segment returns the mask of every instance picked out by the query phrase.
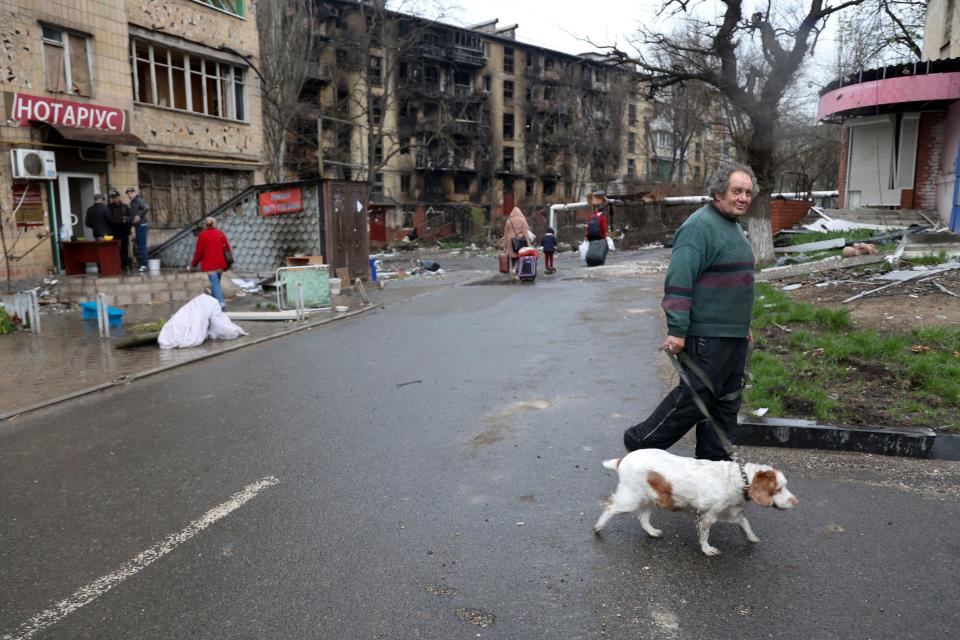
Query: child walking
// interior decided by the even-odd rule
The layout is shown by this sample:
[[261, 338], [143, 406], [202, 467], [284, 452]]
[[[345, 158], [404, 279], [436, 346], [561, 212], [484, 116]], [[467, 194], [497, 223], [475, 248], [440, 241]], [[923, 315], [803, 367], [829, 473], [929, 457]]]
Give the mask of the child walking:
[[556, 272], [554, 265], [554, 255], [557, 243], [557, 239], [553, 228], [548, 227], [541, 241], [541, 245], [543, 249], [545, 264], [545, 269], [547, 274], [551, 274]]

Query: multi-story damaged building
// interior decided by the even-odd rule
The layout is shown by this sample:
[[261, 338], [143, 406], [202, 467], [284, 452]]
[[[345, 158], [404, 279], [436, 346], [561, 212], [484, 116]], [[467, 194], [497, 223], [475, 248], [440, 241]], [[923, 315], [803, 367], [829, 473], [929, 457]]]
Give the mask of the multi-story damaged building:
[[[308, 102], [292, 166], [300, 166], [300, 174], [370, 181], [374, 202], [408, 220], [385, 220], [386, 228], [408, 226], [414, 213], [460, 204], [477, 212], [520, 204], [526, 210], [543, 208], [554, 202], [576, 202], [589, 193], [602, 192], [611, 181], [629, 177], [640, 183], [653, 176], [648, 145], [651, 103], [645, 96], [642, 76], [599, 55], [571, 55], [516, 41], [516, 25], [497, 29], [497, 20], [465, 28], [384, 10], [382, 3], [341, 0], [319, 0], [319, 47], [304, 98]], [[319, 145], [309, 137], [310, 131], [319, 131]]]

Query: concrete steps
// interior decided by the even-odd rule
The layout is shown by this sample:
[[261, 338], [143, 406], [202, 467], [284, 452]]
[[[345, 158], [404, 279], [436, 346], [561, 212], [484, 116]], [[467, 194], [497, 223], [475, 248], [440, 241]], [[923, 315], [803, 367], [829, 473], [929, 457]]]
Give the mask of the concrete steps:
[[58, 286], [57, 293], [61, 302], [72, 303], [94, 300], [100, 292], [105, 294], [107, 304], [121, 307], [126, 305], [143, 304], [161, 304], [175, 302], [185, 302], [202, 293], [209, 284], [207, 276], [201, 272], [161, 271], [160, 274], [151, 275], [147, 272], [115, 277], [99, 277], [92, 275], [65, 276]]

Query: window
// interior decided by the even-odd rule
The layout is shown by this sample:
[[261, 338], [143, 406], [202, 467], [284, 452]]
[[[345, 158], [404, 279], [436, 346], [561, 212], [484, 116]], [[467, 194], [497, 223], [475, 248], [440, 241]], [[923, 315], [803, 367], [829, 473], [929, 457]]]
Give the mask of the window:
[[370, 56], [368, 70], [368, 82], [373, 86], [381, 86], [383, 78], [382, 69], [382, 58], [378, 56]]
[[660, 148], [671, 148], [673, 144], [673, 134], [669, 131], [659, 130], [654, 132], [654, 137], [655, 145]]
[[84, 96], [93, 96], [91, 69], [89, 57], [89, 39], [85, 36], [43, 25], [42, 30], [43, 59], [45, 69], [47, 90]]
[[383, 165], [384, 161], [384, 147], [382, 138], [378, 138], [374, 143], [373, 160], [375, 165], [379, 166]]
[[411, 190], [411, 175], [407, 174], [402, 174], [400, 177], [400, 189], [402, 193], [409, 194]]
[[553, 196], [556, 191], [556, 182], [552, 180], [543, 180], [543, 190], [544, 196]]
[[247, 121], [245, 68], [201, 57], [138, 39], [131, 39], [131, 47], [134, 93], [134, 100], [139, 103], [193, 112], [216, 117]]
[[513, 171], [514, 157], [514, 147], [504, 147], [503, 152], [503, 171]]
[[632, 132], [628, 132], [628, 138], [627, 149], [628, 153], [636, 153], [636, 134]]
[[376, 95], [371, 97], [371, 122], [376, 123], [380, 123], [383, 117], [383, 96]]
[[513, 113], [503, 113], [503, 139], [514, 139], [514, 123], [515, 121]]
[[372, 192], [374, 195], [378, 195], [382, 196], [384, 192], [384, 173], [374, 173], [374, 181], [372, 187]]
[[637, 108], [635, 104], [629, 104], [628, 109], [628, 122], [630, 126], [636, 125], [637, 121]]
[[511, 47], [504, 47], [503, 69], [504, 73], [513, 74], [514, 72], [514, 49]]
[[701, 161], [702, 151], [702, 144], [698, 143], [695, 146], [695, 161], [698, 161], [697, 162]]
[[470, 178], [467, 176], [458, 175], [454, 177], [454, 192], [457, 194], [469, 194], [470, 190]]
[[512, 101], [514, 93], [514, 81], [503, 81], [503, 99], [506, 101]]
[[633, 159], [627, 159], [627, 175], [632, 177], [636, 175], [636, 161]]
[[336, 93], [336, 107], [339, 112], [346, 113], [349, 111], [349, 89], [343, 85], [338, 85]]
[[230, 14], [242, 17], [245, 15], [245, 0], [194, 0]]
[[535, 187], [534, 180], [529, 178], [525, 180], [525, 195], [529, 197], [534, 195], [534, 189]]
[[483, 84], [482, 89], [485, 94], [489, 94], [491, 91], [491, 76], [485, 74], [482, 79]]

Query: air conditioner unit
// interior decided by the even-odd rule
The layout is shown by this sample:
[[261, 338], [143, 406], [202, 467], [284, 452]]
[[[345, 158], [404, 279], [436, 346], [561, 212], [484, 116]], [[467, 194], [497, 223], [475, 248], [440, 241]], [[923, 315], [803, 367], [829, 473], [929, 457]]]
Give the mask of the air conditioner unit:
[[11, 154], [11, 160], [14, 179], [26, 179], [49, 180], [56, 179], [57, 175], [54, 152], [50, 151], [30, 149], [12, 149]]

